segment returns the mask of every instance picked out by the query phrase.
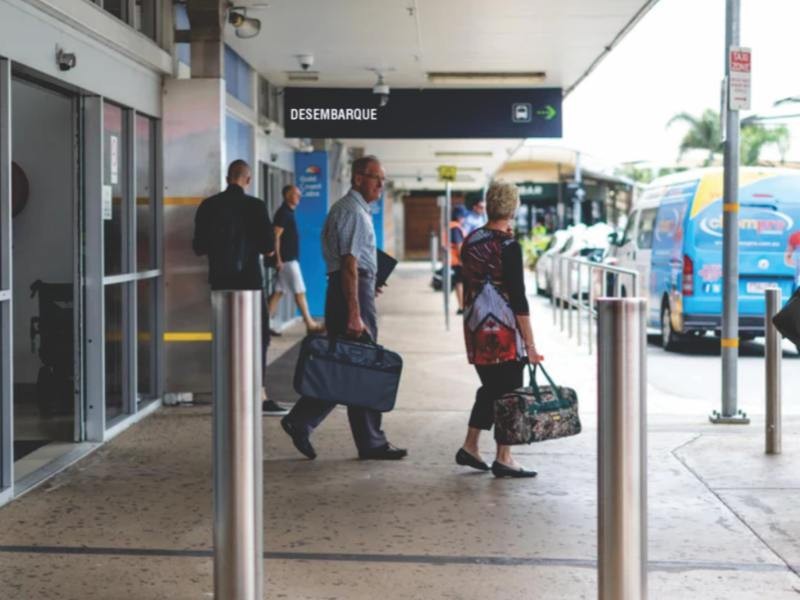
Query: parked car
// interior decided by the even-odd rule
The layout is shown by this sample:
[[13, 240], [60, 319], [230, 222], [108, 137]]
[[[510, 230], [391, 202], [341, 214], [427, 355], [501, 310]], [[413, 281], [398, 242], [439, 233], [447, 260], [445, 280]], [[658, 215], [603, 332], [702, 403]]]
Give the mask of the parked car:
[[[606, 254], [609, 247], [609, 235], [614, 229], [606, 223], [598, 223], [588, 227], [582, 224], [560, 231], [555, 232], [553, 246], [539, 258], [536, 270], [536, 281], [537, 293], [550, 296], [553, 290], [552, 273], [554, 256], [562, 256], [574, 258], [578, 257], [597, 262], [601, 262]], [[583, 276], [579, 291], [577, 271], [573, 270], [571, 281], [572, 296], [577, 297], [579, 293], [584, 296], [588, 295], [589, 285], [588, 277]]]
[[[648, 326], [660, 329], [662, 346], [669, 351], [680, 342], [708, 332], [721, 334], [723, 270], [722, 263], [722, 214], [723, 172], [717, 168], [685, 172], [656, 180], [647, 188], [630, 216], [627, 227], [611, 252], [619, 266], [634, 269], [641, 275], [640, 292], [648, 298]], [[762, 168], [743, 168], [740, 173], [739, 204], [739, 283], [738, 288], [739, 338], [750, 339], [764, 334], [765, 288], [778, 286], [785, 301], [797, 287], [797, 270], [786, 261], [790, 235], [800, 230], [800, 175], [792, 171]]]

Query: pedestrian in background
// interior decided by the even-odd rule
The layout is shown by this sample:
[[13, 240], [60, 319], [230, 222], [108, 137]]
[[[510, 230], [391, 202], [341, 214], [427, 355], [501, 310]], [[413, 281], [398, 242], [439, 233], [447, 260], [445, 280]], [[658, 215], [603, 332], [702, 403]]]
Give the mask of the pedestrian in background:
[[278, 273], [274, 292], [269, 299], [269, 311], [271, 318], [275, 314], [281, 297], [286, 294], [292, 294], [306, 326], [308, 333], [319, 333], [324, 329], [320, 324], [314, 321], [310, 314], [306, 296], [306, 289], [299, 261], [299, 238], [295, 216], [295, 211], [301, 200], [301, 191], [296, 185], [286, 185], [282, 191], [283, 202], [274, 215], [273, 222], [276, 251], [275, 267]]
[[[235, 160], [228, 166], [226, 190], [204, 200], [196, 211], [193, 248], [196, 255], [208, 257], [209, 271], [208, 280], [212, 290], [263, 290], [263, 256], [271, 256], [275, 250], [273, 231], [264, 201], [244, 193], [251, 181], [251, 167], [243, 160]], [[267, 349], [270, 341], [269, 315], [262, 297], [261, 326], [262, 336], [262, 412], [267, 415], [285, 415], [288, 411], [275, 402], [268, 399], [264, 385], [267, 354]]]
[[484, 226], [487, 222], [486, 205], [484, 199], [478, 199], [472, 206], [465, 218], [463, 226], [464, 227], [465, 235], [468, 235], [477, 229]]

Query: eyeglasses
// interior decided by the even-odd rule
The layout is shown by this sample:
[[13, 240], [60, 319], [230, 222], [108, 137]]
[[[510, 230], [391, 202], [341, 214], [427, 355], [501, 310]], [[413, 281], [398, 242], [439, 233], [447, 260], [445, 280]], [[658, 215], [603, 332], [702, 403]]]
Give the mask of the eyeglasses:
[[375, 179], [382, 185], [385, 183], [386, 179], [385, 177], [381, 177], [380, 175], [363, 173], [362, 176], [365, 177]]

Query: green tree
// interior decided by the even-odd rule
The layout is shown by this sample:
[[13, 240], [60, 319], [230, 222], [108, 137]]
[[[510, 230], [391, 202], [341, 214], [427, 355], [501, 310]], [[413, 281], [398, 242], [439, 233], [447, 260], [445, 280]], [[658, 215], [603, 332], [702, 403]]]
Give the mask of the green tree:
[[689, 149], [700, 149], [708, 151], [708, 156], [703, 165], [708, 166], [713, 162], [714, 154], [720, 150], [722, 142], [721, 137], [719, 114], [711, 109], [706, 109], [699, 118], [686, 112], [678, 113], [668, 121], [667, 128], [677, 123], [686, 123], [689, 127], [679, 146], [679, 160]]
[[[686, 123], [689, 127], [679, 146], [679, 158], [683, 156], [685, 152], [691, 149], [700, 149], [709, 151], [708, 157], [704, 162], [704, 166], [710, 165], [713, 161], [715, 153], [720, 151], [722, 145], [719, 113], [711, 109], [706, 109], [699, 118], [686, 112], [678, 113], [668, 121], [667, 128], [676, 123]], [[745, 165], [758, 165], [762, 150], [765, 146], [772, 145], [776, 146], [781, 157], [781, 163], [785, 163], [785, 158], [790, 146], [790, 135], [788, 129], [784, 126], [769, 129], [758, 123], [747, 123], [741, 127], [740, 148], [741, 163]]]
[[757, 165], [763, 148], [768, 145], [776, 145], [781, 157], [781, 164], [785, 163], [785, 157], [790, 145], [790, 135], [788, 129], [784, 126], [768, 129], [760, 124], [747, 124], [742, 127], [740, 144], [741, 152], [741, 163], [745, 165]]

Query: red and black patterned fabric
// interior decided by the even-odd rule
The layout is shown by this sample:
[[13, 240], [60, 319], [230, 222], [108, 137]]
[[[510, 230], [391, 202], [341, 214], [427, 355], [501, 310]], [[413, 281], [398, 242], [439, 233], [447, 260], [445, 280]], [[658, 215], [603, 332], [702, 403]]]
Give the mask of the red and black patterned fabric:
[[517, 245], [512, 234], [486, 228], [480, 228], [471, 233], [464, 242], [461, 253], [464, 282], [464, 330], [468, 359], [472, 365], [489, 365], [521, 360], [525, 356], [524, 343], [517, 326], [515, 311], [512, 307], [504, 270], [503, 260], [504, 250], [511, 244]]

